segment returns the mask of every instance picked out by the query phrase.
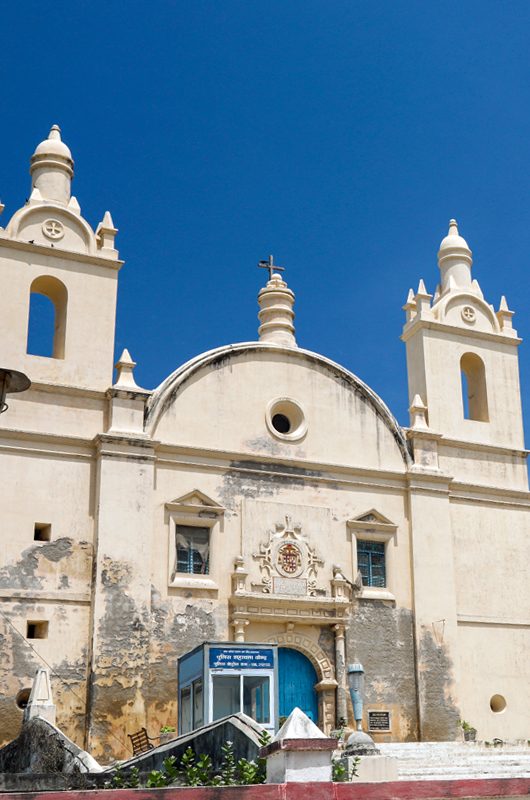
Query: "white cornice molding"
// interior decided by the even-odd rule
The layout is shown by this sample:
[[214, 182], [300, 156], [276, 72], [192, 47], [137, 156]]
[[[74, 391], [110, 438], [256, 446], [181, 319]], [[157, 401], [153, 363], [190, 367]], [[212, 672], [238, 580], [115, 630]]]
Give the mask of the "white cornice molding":
[[61, 395], [81, 397], [85, 397], [91, 399], [98, 399], [105, 402], [107, 396], [106, 391], [90, 389], [70, 384], [55, 384], [32, 381], [31, 387], [26, 394], [29, 398], [32, 392], [43, 392], [51, 394], [53, 393]]
[[421, 329], [427, 329], [451, 334], [457, 336], [467, 343], [471, 339], [481, 339], [492, 342], [518, 346], [522, 342], [522, 338], [506, 336], [501, 333], [474, 330], [470, 330], [429, 319], [430, 320], [415, 318], [412, 321], [406, 324], [403, 329], [401, 337], [402, 341], [406, 342]]
[[[45, 245], [33, 244], [9, 238], [5, 235], [4, 230], [0, 230], [0, 248], [19, 250], [26, 252], [41, 254], [47, 256], [58, 257], [67, 261], [83, 262], [89, 264], [104, 267], [115, 272], [119, 271], [125, 262], [122, 260], [109, 258], [92, 254], [62, 249], [56, 246], [53, 247]], [[63, 265], [59, 262], [53, 266], [60, 269]]]

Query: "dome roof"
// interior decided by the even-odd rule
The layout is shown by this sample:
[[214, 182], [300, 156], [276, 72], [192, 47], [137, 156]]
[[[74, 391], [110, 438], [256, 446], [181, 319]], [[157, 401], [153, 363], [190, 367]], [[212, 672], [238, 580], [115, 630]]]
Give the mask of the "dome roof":
[[36, 148], [33, 157], [38, 156], [44, 156], [48, 155], [53, 156], [57, 156], [72, 161], [72, 155], [70, 150], [66, 144], [61, 139], [61, 132], [58, 125], [53, 125], [47, 139], [43, 140]]
[[449, 223], [449, 232], [440, 244], [439, 255], [443, 255], [447, 253], [447, 251], [460, 250], [465, 250], [471, 255], [471, 251], [465, 239], [459, 235], [457, 220], [451, 219]]

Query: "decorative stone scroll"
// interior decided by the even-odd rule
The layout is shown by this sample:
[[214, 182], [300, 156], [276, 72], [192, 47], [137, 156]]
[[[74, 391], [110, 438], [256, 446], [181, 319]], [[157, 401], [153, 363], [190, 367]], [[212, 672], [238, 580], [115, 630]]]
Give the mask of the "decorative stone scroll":
[[300, 596], [304, 595], [315, 596], [317, 592], [316, 582], [318, 570], [324, 563], [302, 533], [300, 524], [293, 524], [291, 516], [285, 515], [285, 523], [276, 523], [274, 531], [269, 531], [269, 536], [267, 542], [259, 544], [259, 551], [252, 556], [259, 562], [261, 574], [261, 584], [256, 585], [258, 589], [267, 594], [277, 593]]

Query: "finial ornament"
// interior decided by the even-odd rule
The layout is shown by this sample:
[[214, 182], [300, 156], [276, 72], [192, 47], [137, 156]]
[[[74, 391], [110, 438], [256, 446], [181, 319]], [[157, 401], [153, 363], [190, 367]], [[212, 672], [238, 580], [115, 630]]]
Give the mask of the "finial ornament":
[[296, 347], [293, 322], [294, 314], [293, 308], [294, 302], [294, 294], [283, 279], [280, 273], [285, 269], [274, 264], [272, 254], [268, 260], [263, 260], [258, 263], [257, 267], [269, 270], [269, 279], [265, 287], [260, 290], [258, 297], [258, 301], [260, 308], [258, 315], [260, 325], [258, 333], [260, 341], [291, 347]]
[[[71, 152], [67, 145], [62, 141], [60, 127], [55, 123], [51, 128], [47, 137], [36, 148], [30, 161], [30, 171], [32, 178], [32, 190], [38, 189], [40, 196], [40, 201], [49, 201], [67, 206], [71, 197], [71, 182], [74, 173], [73, 169], [74, 165]], [[38, 202], [38, 198], [32, 194], [32, 203]]]
[[453, 218], [449, 222], [448, 233], [441, 242], [438, 254], [438, 263], [441, 273], [441, 295], [454, 290], [470, 289], [472, 284], [471, 270], [472, 262], [472, 253], [466, 241], [459, 233], [457, 221]]
[[128, 350], [124, 349], [118, 361], [115, 365], [117, 372], [117, 379], [113, 386], [114, 389], [120, 389], [133, 391], [140, 389], [135, 380], [133, 373], [137, 363], [133, 361]]
[[284, 272], [285, 268], [274, 264], [272, 255], [271, 254], [267, 260], [260, 260], [257, 265], [259, 269], [260, 268], [267, 269], [269, 272], [269, 280], [272, 280], [274, 272], [278, 273], [280, 272]]

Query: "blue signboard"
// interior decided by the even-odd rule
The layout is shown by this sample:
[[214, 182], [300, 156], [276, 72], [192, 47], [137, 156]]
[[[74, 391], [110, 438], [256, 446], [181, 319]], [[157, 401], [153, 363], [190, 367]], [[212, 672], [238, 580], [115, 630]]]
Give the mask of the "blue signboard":
[[274, 658], [272, 649], [225, 647], [211, 647], [209, 651], [209, 665], [210, 669], [274, 669]]

